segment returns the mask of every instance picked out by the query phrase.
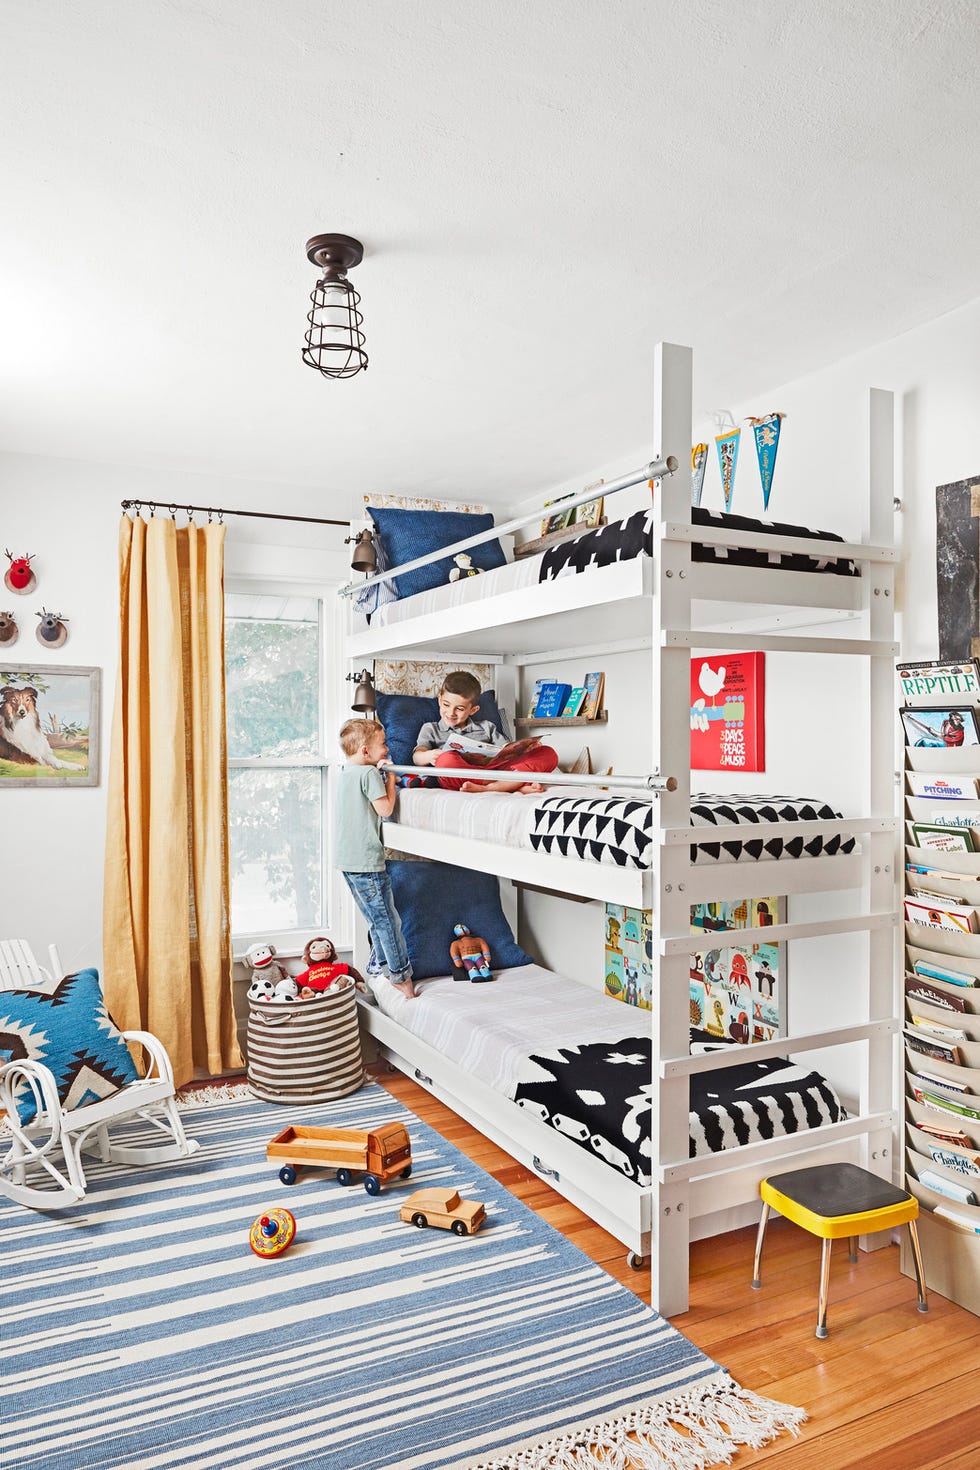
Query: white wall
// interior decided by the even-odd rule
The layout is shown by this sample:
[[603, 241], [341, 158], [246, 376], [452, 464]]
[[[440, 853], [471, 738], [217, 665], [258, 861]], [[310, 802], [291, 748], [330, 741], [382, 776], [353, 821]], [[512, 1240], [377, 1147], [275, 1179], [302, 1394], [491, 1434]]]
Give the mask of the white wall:
[[[16, 613], [21, 630], [16, 646], [0, 655], [1, 663], [98, 666], [102, 671], [102, 753], [100, 786], [85, 788], [12, 788], [0, 793], [7, 852], [0, 894], [0, 936], [26, 938], [44, 963], [49, 942], [57, 942], [65, 969], [102, 964], [102, 894], [108, 753], [118, 656], [118, 533], [121, 500], [131, 498], [347, 518], [347, 501], [291, 487], [172, 474], [152, 474], [105, 465], [42, 457], [0, 454], [0, 549], [36, 554], [37, 589], [27, 596], [12, 595], [0, 584], [0, 606]], [[341, 529], [228, 518], [227, 571], [339, 581], [347, 576]], [[35, 610], [44, 606], [68, 617], [69, 641], [58, 651], [44, 650], [35, 638]]]

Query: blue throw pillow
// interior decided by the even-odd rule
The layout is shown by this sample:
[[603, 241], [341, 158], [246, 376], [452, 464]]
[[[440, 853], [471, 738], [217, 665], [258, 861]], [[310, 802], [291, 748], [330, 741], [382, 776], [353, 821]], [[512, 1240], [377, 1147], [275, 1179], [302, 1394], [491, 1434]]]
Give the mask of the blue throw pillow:
[[[368, 511], [377, 529], [389, 567], [395, 567], [494, 527], [493, 514], [478, 514], [450, 511], [430, 511], [368, 506]], [[399, 599], [437, 586], [447, 584], [454, 562], [450, 556], [394, 578]], [[493, 539], [472, 548], [470, 554], [474, 566], [486, 571], [504, 565], [507, 560], [497, 539]]]
[[[128, 1082], [138, 1080], [139, 1075], [124, 1039], [107, 1013], [96, 969], [87, 969], [65, 977], [53, 992], [26, 990], [0, 992], [0, 1063], [31, 1058], [51, 1070], [63, 1108], [69, 1111], [109, 1096]], [[25, 1085], [18, 1094], [18, 1113], [23, 1124], [29, 1122], [37, 1113], [33, 1095]]]
[[455, 923], [464, 922], [473, 934], [484, 939], [490, 948], [492, 969], [514, 968], [535, 962], [517, 943], [501, 908], [497, 876], [437, 862], [393, 860], [388, 863], [395, 901], [416, 980], [451, 974], [452, 968], [449, 952]]
[[[376, 697], [376, 718], [384, 726], [391, 760], [396, 765], [411, 765], [419, 733], [423, 724], [439, 719], [438, 698], [410, 695], [386, 694], [379, 692]], [[493, 690], [483, 690], [475, 719], [490, 720], [506, 736], [502, 718]]]

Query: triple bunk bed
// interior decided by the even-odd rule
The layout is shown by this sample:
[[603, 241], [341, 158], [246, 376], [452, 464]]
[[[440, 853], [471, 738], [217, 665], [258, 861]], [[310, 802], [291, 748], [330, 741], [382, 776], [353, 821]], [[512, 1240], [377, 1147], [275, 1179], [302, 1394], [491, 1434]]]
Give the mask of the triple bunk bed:
[[[783, 1166], [850, 1158], [884, 1177], [892, 1176], [896, 1111], [897, 822], [894, 813], [894, 671], [893, 414], [891, 394], [870, 390], [868, 504], [861, 542], [691, 510], [691, 353], [665, 343], [656, 349], [653, 461], [601, 490], [610, 514], [617, 492], [650, 480], [654, 493], [642, 511], [566, 545], [552, 570], [529, 568], [530, 557], [466, 581], [404, 598], [368, 621], [352, 611], [345, 650], [354, 670], [380, 658], [493, 664], [498, 700], [514, 714], [523, 669], [624, 650], [650, 660], [652, 705], [643, 770], [596, 779], [554, 773], [540, 798], [405, 790], [383, 833], [388, 849], [498, 878], [505, 910], [514, 915], [520, 886], [651, 912], [652, 1009], [629, 1008], [580, 983], [527, 965], [497, 977], [511, 984], [472, 988], [438, 980], [423, 985], [420, 1000], [360, 1008], [363, 1029], [387, 1058], [622, 1241], [635, 1267], [651, 1261], [651, 1303], [666, 1317], [687, 1310], [689, 1241], [742, 1222], [757, 1205], [759, 1180]], [[862, 767], [863, 812], [844, 817], [828, 806], [785, 798], [692, 798], [690, 759], [690, 656], [744, 649], [858, 661], [868, 702], [861, 748], [850, 729], [839, 759]], [[797, 959], [806, 940], [835, 935], [847, 953], [849, 995], [860, 995], [859, 1019], [813, 1027], [750, 1046], [692, 1047], [690, 959], [706, 942], [691, 930], [691, 906], [762, 892], [787, 896], [786, 913], [765, 934], [788, 958], [791, 1024], [793, 984], [810, 983]], [[628, 1133], [643, 1132], [647, 1167], [625, 1161], [578, 1122], [534, 1103], [534, 1086], [515, 1092], [514, 1077], [538, 1078], [550, 1062], [575, 1063], [589, 1012], [611, 1058], [645, 1069], [628, 1100]], [[840, 1108], [815, 1064], [841, 1047], [855, 1079]], [[743, 1078], [742, 1094], [726, 1113], [719, 1102], [726, 1076]], [[434, 559], [429, 555], [342, 590], [347, 594]], [[488, 539], [477, 535], [435, 553], [444, 558]], [[527, 514], [488, 533], [497, 537], [533, 519]], [[781, 1079], [799, 1075], [800, 1094], [786, 1093]], [[427, 1029], [422, 1021], [442, 1003], [444, 1018]], [[747, 1056], [762, 1075], [744, 1084]], [[589, 827], [590, 810], [613, 820]]]

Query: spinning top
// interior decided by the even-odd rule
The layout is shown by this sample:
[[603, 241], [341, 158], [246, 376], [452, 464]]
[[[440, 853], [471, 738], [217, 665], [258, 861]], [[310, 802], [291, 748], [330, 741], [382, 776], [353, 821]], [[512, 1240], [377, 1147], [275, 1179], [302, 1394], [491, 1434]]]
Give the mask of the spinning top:
[[13, 613], [9, 612], [0, 612], [0, 646], [8, 647], [17, 641], [19, 634], [19, 629]]
[[27, 554], [15, 558], [9, 550], [4, 550], [11, 564], [4, 576], [4, 583], [9, 591], [19, 594], [25, 594], [30, 592], [36, 587], [36, 577], [30, 566], [34, 554]]
[[65, 625], [66, 619], [59, 613], [49, 612], [44, 608], [36, 614], [40, 620], [36, 632], [37, 641], [43, 646], [50, 648], [59, 648], [67, 641], [68, 631]]
[[269, 1258], [283, 1254], [294, 1241], [296, 1233], [296, 1221], [290, 1210], [275, 1208], [255, 1220], [250, 1228], [249, 1243], [253, 1252], [260, 1257]]

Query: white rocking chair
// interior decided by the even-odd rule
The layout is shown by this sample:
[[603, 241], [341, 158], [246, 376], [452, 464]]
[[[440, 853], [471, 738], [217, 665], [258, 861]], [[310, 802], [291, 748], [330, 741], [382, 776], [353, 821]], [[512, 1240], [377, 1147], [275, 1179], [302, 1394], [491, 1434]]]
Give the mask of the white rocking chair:
[[[7, 1113], [0, 1129], [0, 1194], [30, 1208], [45, 1210], [75, 1203], [83, 1198], [87, 1189], [81, 1154], [92, 1153], [104, 1161], [128, 1165], [150, 1165], [191, 1156], [200, 1144], [187, 1138], [176, 1105], [173, 1072], [166, 1050], [154, 1035], [141, 1031], [122, 1031], [125, 1042], [142, 1046], [149, 1059], [147, 1076], [125, 1084], [109, 1097], [69, 1110], [63, 1108], [53, 1073], [39, 1061], [24, 1058], [0, 1065], [0, 1113]], [[0, 990], [41, 988], [37, 981], [48, 978], [24, 941], [0, 941]], [[111, 1125], [139, 1120], [149, 1124], [163, 1135], [160, 1143], [115, 1143], [108, 1136]], [[26, 1125], [19, 1118], [15, 1095], [25, 1082], [33, 1097], [37, 1112]], [[17, 955], [16, 984], [9, 983]], [[57, 952], [52, 949], [52, 964], [58, 973]]]

